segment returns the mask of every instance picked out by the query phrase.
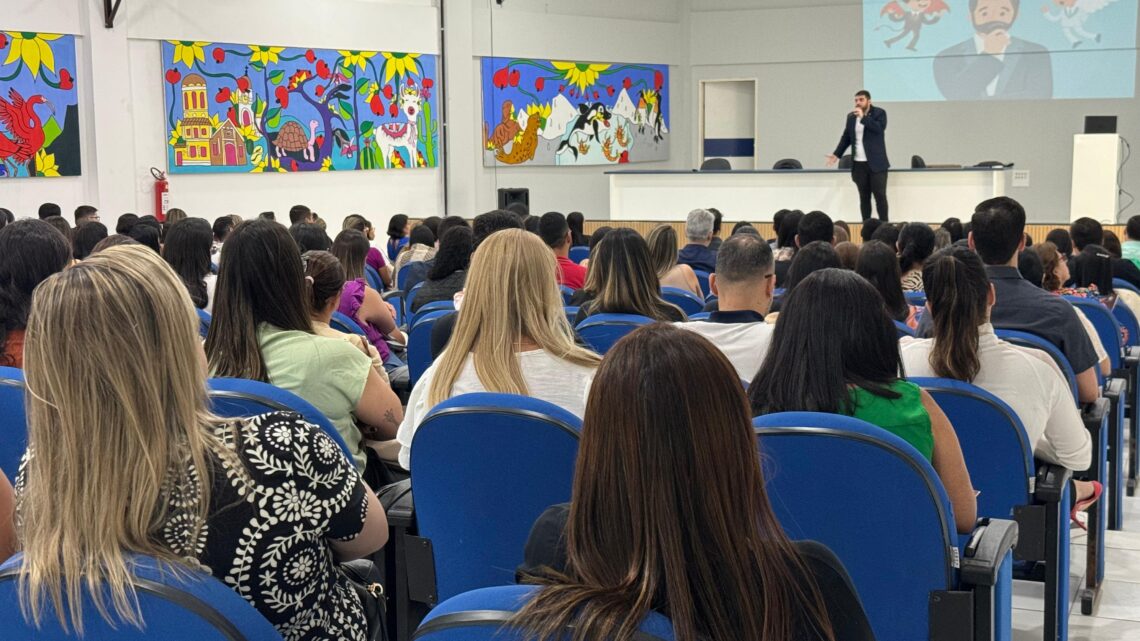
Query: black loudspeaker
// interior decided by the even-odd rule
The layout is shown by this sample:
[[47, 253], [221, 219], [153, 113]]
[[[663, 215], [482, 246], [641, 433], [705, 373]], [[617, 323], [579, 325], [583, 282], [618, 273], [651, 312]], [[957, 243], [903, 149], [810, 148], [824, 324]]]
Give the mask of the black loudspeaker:
[[511, 203], [520, 203], [529, 209], [529, 188], [500, 188], [497, 190], [498, 196], [498, 209], [506, 209]]
[[1084, 134], [1113, 134], [1117, 133], [1117, 116], [1085, 116]]

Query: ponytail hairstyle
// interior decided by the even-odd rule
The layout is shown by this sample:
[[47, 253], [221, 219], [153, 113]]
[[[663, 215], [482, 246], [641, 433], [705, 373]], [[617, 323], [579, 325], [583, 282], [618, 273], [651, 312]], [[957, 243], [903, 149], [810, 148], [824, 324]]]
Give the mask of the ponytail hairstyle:
[[922, 264], [934, 251], [936, 242], [934, 231], [926, 223], [908, 223], [901, 229], [898, 239], [899, 260], [900, 272], [904, 274], [914, 269], [916, 265], [921, 268]]
[[311, 250], [303, 253], [301, 257], [305, 275], [309, 283], [310, 312], [314, 317], [327, 307], [331, 301], [339, 298], [346, 280], [345, 270], [338, 259], [331, 252]]
[[923, 268], [923, 279], [930, 313], [932, 317], [934, 344], [929, 356], [931, 366], [937, 376], [969, 382], [973, 381], [980, 369], [978, 326], [988, 321], [988, 298], [990, 283], [983, 263], [978, 254], [966, 248], [952, 246], [934, 255]]

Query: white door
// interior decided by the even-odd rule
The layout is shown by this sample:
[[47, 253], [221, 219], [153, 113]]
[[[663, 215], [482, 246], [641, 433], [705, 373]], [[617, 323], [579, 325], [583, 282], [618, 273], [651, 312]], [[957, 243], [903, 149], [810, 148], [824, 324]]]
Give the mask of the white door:
[[698, 153], [702, 163], [711, 158], [722, 158], [727, 160], [733, 169], [755, 169], [756, 147], [756, 81], [751, 79], [737, 80], [704, 80], [700, 82], [701, 139]]

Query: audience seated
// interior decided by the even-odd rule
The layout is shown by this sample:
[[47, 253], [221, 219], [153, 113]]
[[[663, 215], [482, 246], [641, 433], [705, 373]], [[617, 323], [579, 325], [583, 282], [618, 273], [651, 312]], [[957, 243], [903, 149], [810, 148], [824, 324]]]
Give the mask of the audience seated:
[[537, 236], [516, 228], [496, 232], [481, 242], [473, 257], [463, 299], [446, 349], [418, 380], [412, 392], [397, 437], [400, 444], [399, 463], [407, 470], [414, 432], [432, 407], [457, 394], [486, 391], [527, 395], [553, 403], [581, 417], [590, 383], [600, 357], [576, 344], [563, 307], [561, 292], [555, 280], [556, 262], [550, 250]]
[[[367, 625], [358, 596], [333, 563], [369, 555], [387, 542], [387, 519], [378, 501], [328, 435], [291, 413], [274, 413], [239, 421], [215, 419], [208, 410], [203, 353], [198, 337], [198, 319], [183, 285], [158, 255], [138, 246], [113, 247], [45, 281], [35, 295], [27, 333], [26, 375], [29, 388], [29, 450], [18, 486], [21, 496], [19, 535], [27, 572], [21, 579], [30, 618], [54, 617], [73, 624], [81, 618], [82, 595], [90, 593], [101, 613], [141, 626], [125, 556], [132, 552], [156, 557], [173, 568], [205, 568], [250, 603], [287, 638], [305, 629], [305, 638], [365, 640]], [[245, 252], [235, 247], [226, 260], [241, 259]], [[70, 349], [59, 349], [59, 336], [67, 336]], [[293, 246], [282, 226], [282, 245]]]
[[900, 234], [900, 226], [896, 224], [887, 222], [880, 225], [876, 228], [871, 236], [870, 240], [879, 240], [885, 243], [890, 247], [896, 247], [898, 243], [898, 238]]
[[[409, 244], [399, 253], [391, 271], [398, 276], [402, 268], [411, 263], [431, 260], [435, 257], [437, 250], [437, 240], [430, 228], [421, 224], [411, 230]], [[369, 250], [369, 256], [373, 256], [373, 251], [379, 252], [374, 247]]]
[[425, 281], [418, 291], [411, 306], [411, 311], [415, 312], [428, 303], [439, 301], [451, 301], [457, 293], [463, 291], [474, 248], [472, 230], [465, 226], [456, 226], [447, 230], [441, 240], [439, 250]]
[[1044, 263], [1037, 251], [1037, 246], [1021, 250], [1018, 254], [1018, 269], [1024, 279], [1031, 283], [1039, 286], [1044, 281], [1045, 273]]
[[1050, 231], [1046, 237], [1046, 242], [1052, 242], [1062, 255], [1066, 261], [1072, 256], [1073, 252], [1072, 240], [1068, 230], [1059, 228]]
[[[751, 228], [755, 231], [755, 229], [752, 224], [746, 221], [740, 221], [735, 223], [732, 229], [731, 234], [732, 235], [739, 233], [742, 229], [746, 227]], [[776, 213], [779, 214], [779, 212]]]
[[345, 268], [346, 280], [338, 310], [358, 323], [365, 332], [369, 341], [380, 353], [393, 385], [403, 385], [407, 379], [406, 365], [392, 352], [385, 339], [389, 338], [398, 343], [406, 345], [406, 338], [397, 326], [393, 308], [382, 299], [380, 293], [368, 286], [364, 277], [365, 260], [370, 244], [360, 231], [349, 229], [339, 233], [330, 250]]
[[849, 233], [846, 228], [836, 224], [833, 231], [834, 243], [837, 244], [845, 242], [849, 242]]
[[859, 253], [856, 272], [865, 279], [878, 291], [884, 302], [888, 315], [894, 320], [905, 324], [913, 329], [918, 325], [917, 317], [922, 308], [908, 303], [902, 287], [898, 259], [893, 248], [880, 241], [873, 240], [863, 245]]
[[[402, 289], [406, 294], [419, 283], [426, 279], [428, 273], [434, 265], [434, 256], [426, 260], [409, 262], [408, 272]], [[437, 249], [443, 236], [454, 226], [470, 227], [466, 220], [460, 216], [447, 216], [441, 220], [437, 228], [435, 246]], [[494, 212], [497, 220], [507, 221], [509, 218], [510, 226], [522, 227], [516, 216], [503, 210], [495, 210], [500, 213]], [[473, 230], [476, 241], [476, 245], [479, 237], [479, 223], [480, 217], [476, 216], [476, 226]], [[484, 236], [490, 233], [485, 231]]]
[[100, 219], [97, 208], [89, 205], [79, 205], [74, 211], [74, 219], [76, 227], [77, 227], [87, 222], [98, 222]]
[[[213, 240], [211, 250], [211, 256], [213, 256], [215, 261], [224, 244], [235, 224], [232, 217], [228, 216], [220, 216], [214, 220], [212, 227]], [[116, 233], [121, 234], [125, 234], [125, 232], [116, 226]]]
[[584, 215], [580, 212], [575, 211], [567, 214], [566, 220], [572, 236], [571, 243], [571, 247], [584, 246], [589, 246], [589, 237], [584, 234]]
[[582, 288], [585, 282], [586, 268], [575, 263], [569, 259], [569, 251], [572, 244], [572, 234], [565, 217], [560, 212], [548, 212], [539, 219], [538, 234], [554, 253], [558, 266], [557, 275], [558, 283], [576, 290]]
[[[45, 221], [37, 219], [26, 219], [0, 227], [0, 366], [23, 368], [25, 333], [33, 292], [45, 278], [64, 269], [72, 261], [72, 248], [65, 237]], [[4, 470], [14, 475], [17, 470]]]
[[430, 216], [421, 220], [421, 225], [424, 226], [432, 232], [434, 238], [439, 238], [439, 226], [443, 219], [438, 216]]
[[74, 240], [74, 232], [70, 224], [61, 216], [52, 216], [42, 220], [58, 230], [72, 243]]
[[410, 228], [408, 216], [401, 214], [397, 214], [390, 219], [389, 226], [387, 234], [389, 238], [386, 244], [386, 254], [389, 261], [393, 263], [396, 259], [400, 250], [407, 245]]
[[854, 271], [857, 267], [860, 247], [852, 242], [847, 241], [837, 243], [834, 248], [842, 268]]
[[211, 257], [210, 253], [213, 237], [211, 226], [205, 220], [197, 218], [185, 218], [171, 225], [162, 252], [163, 257], [186, 287], [195, 306], [211, 313], [216, 281], [216, 275], [212, 273]]
[[97, 222], [91, 222], [75, 229], [72, 233], [73, 251], [73, 255], [76, 260], [82, 260], [88, 257], [91, 253], [95, 245], [108, 236], [107, 228], [101, 223]]
[[763, 320], [771, 306], [774, 290], [774, 266], [770, 245], [757, 235], [740, 234], [732, 236], [722, 244], [717, 256], [717, 270], [710, 277], [711, 292], [718, 297], [718, 310], [711, 313], [707, 321], [692, 321], [678, 324], [683, 328], [696, 332], [709, 340], [723, 352], [735, 369], [740, 380], [749, 381], [756, 373], [771, 343], [774, 327]]
[[718, 209], [711, 207], [705, 209], [714, 215], [714, 219], [712, 233], [712, 238], [708, 247], [712, 252], [717, 252], [723, 241], [720, 237], [720, 234], [722, 229], [723, 215]]
[[785, 291], [790, 291], [800, 282], [810, 274], [822, 269], [831, 268], [841, 268], [838, 255], [832, 245], [828, 241], [817, 240], [801, 247], [793, 259], [788, 271], [785, 287]]
[[[375, 240], [375, 229], [371, 222], [359, 214], [353, 214], [346, 217], [342, 224], [342, 229], [354, 229], [364, 234], [370, 245], [366, 258], [366, 264], [376, 270], [381, 277], [382, 282], [386, 288], [392, 285], [395, 274], [394, 270], [390, 270], [382, 252], [377, 248], [371, 245]], [[434, 243], [434, 233], [430, 244]]]
[[975, 495], [954, 429], [932, 398], [917, 386], [899, 378], [901, 361], [896, 330], [876, 289], [859, 275], [840, 269], [824, 269], [809, 276], [789, 292], [770, 348], [748, 391], [756, 415], [787, 411], [814, 411], [851, 415], [896, 434], [929, 460], [941, 478], [953, 507], [959, 533], [968, 533], [974, 528], [976, 513]]
[[354, 455], [358, 469], [364, 468], [366, 457], [360, 441], [365, 437], [377, 440], [393, 438], [403, 414], [398, 397], [373, 369], [370, 357], [343, 341], [318, 336], [314, 333], [307, 302], [306, 285], [300, 254], [285, 228], [274, 222], [258, 219], [238, 224], [227, 243], [219, 270], [213, 317], [205, 344], [211, 375], [265, 381], [299, 395], [320, 410], [336, 427]]
[[900, 267], [902, 288], [904, 292], [923, 292], [922, 267], [923, 263], [934, 251], [935, 239], [933, 230], [926, 223], [908, 223], [901, 229], [897, 243], [898, 259]]
[[939, 227], [941, 228], [934, 230], [935, 245], [935, 251], [936, 251], [949, 246], [953, 243], [951, 234], [947, 229]]
[[1103, 246], [1112, 256], [1118, 259], [1122, 259], [1122, 246], [1119, 237], [1111, 230], [1105, 229], [1103, 232]]
[[685, 232], [687, 243], [678, 253], [678, 262], [687, 265], [693, 269], [712, 273], [715, 269], [716, 252], [709, 247], [713, 236], [715, 217], [712, 213], [704, 209], [696, 209], [689, 213], [686, 220]]
[[[1039, 350], [1016, 347], [997, 338], [988, 319], [996, 297], [983, 263], [976, 253], [964, 248], [950, 248], [935, 255], [924, 266], [927, 300], [932, 319], [933, 339], [904, 340], [900, 348], [905, 372], [911, 376], [935, 376], [968, 382], [988, 391], [1007, 403], [1020, 418], [1036, 458], [1076, 471], [1086, 470], [1091, 462], [1092, 450], [1091, 438], [1071, 397], [1068, 383], [1047, 354]], [[1075, 481], [1077, 502], [1099, 493], [1093, 482]]]
[[883, 220], [876, 218], [870, 218], [870, 219], [863, 221], [860, 234], [863, 244], [871, 240], [874, 233], [879, 227], [883, 225]]
[[[589, 238], [590, 257], [594, 252], [594, 248], [598, 245], [604, 236], [614, 229], [613, 227], [603, 225], [595, 229]], [[579, 264], [582, 266], [588, 268], [590, 260], [588, 257]]]
[[346, 280], [343, 266], [330, 252], [310, 251], [302, 254], [302, 262], [306, 279], [309, 283], [310, 301], [310, 312], [314, 333], [320, 336], [342, 340], [349, 343], [370, 357], [373, 367], [385, 382], [389, 380], [380, 355], [374, 346], [358, 334], [340, 332], [330, 326], [333, 314], [338, 309], [342, 291]]
[[966, 238], [964, 228], [960, 219], [956, 217], [949, 217], [940, 225], [940, 229], [946, 230], [950, 236], [949, 241], [950, 245]]
[[[139, 243], [149, 248], [158, 254], [161, 254], [161, 226], [153, 217], [149, 220], [144, 216], [132, 227], [128, 235]], [[105, 230], [101, 238], [106, 236]]]
[[1104, 253], [1109, 255], [1108, 259], [1112, 269], [1112, 277], [1122, 279], [1136, 287], [1140, 287], [1140, 269], [1130, 261], [1111, 255], [1103, 245], [1104, 239], [1104, 233], [1103, 228], [1099, 222], [1091, 218], [1084, 217], [1072, 222], [1069, 230], [1074, 252], [1069, 262], [1075, 261], [1082, 254]]
[[[1051, 242], [1047, 241], [1021, 253], [1022, 257], [1032, 252], [1041, 263], [1041, 288], [1059, 296], [1071, 296], [1113, 303], [1116, 291], [1112, 289], [1112, 270], [1108, 255], [1103, 253], [1083, 252], [1071, 259], [1076, 275], [1074, 279], [1070, 274], [1069, 267]], [[1108, 376], [1111, 372], [1111, 360], [1092, 321], [1082, 312], [1076, 316], [1084, 328], [1097, 358], [1098, 368], [1102, 376]], [[1026, 271], [1020, 267], [1019, 268], [1025, 278]], [[1073, 285], [1063, 287], [1064, 282]], [[1135, 293], [1127, 292], [1136, 298]]]
[[704, 293], [693, 269], [688, 265], [678, 263], [677, 236], [675, 231], [671, 225], [663, 224], [652, 229], [646, 238], [652, 262], [660, 283], [661, 287], [672, 287], [686, 290], [704, 299]]
[[[829, 216], [821, 211], [813, 211], [800, 217], [794, 216], [795, 212], [785, 218], [784, 224], [796, 223], [796, 231], [793, 242], [797, 252], [801, 249], [814, 242], [821, 241], [830, 246], [834, 246], [834, 226]], [[776, 262], [776, 286], [786, 288], [793, 286], [789, 277], [793, 258], [784, 263]]]
[[332, 240], [325, 231], [315, 224], [302, 222], [291, 225], [289, 229], [289, 233], [302, 253], [310, 251], [329, 251], [332, 245]]
[[[1022, 278], [1017, 268], [1018, 253], [1024, 246], [1025, 211], [1017, 201], [1007, 197], [998, 197], [980, 202], [972, 218], [968, 242], [986, 264], [986, 272], [995, 289], [996, 301], [991, 310], [991, 321], [995, 328], [1024, 331], [1038, 335], [1057, 346], [1067, 358], [1077, 377], [1079, 400], [1085, 404], [1099, 397], [1095, 368], [1099, 361], [1080, 319], [1081, 315], [1065, 300], [1050, 294]], [[929, 315], [923, 315], [916, 332], [920, 336], [929, 336], [931, 325]]]
[[578, 324], [587, 317], [594, 314], [635, 314], [666, 322], [687, 320], [683, 311], [676, 306], [663, 300], [660, 294], [660, 285], [650, 260], [648, 244], [634, 229], [622, 228], [609, 232], [593, 252], [593, 263], [589, 269], [586, 284], [571, 300], [571, 305], [580, 306], [573, 325]]
[[1121, 250], [1121, 257], [1132, 262], [1136, 266], [1140, 269], [1140, 214], [1129, 218], [1126, 225], [1125, 232], [1125, 240], [1122, 245]]
[[[293, 206], [289, 211], [290, 225], [294, 225], [299, 223], [316, 224], [316, 216], [308, 206], [298, 204]], [[265, 217], [265, 213], [269, 213], [268, 219], [272, 220], [276, 219], [272, 212], [264, 212], [261, 217]]]
[[660, 323], [639, 329], [617, 343], [602, 363], [585, 412], [571, 504], [552, 506], [538, 518], [526, 547], [521, 579], [544, 585], [512, 621], [539, 638], [563, 638], [564, 626], [572, 626], [577, 639], [629, 639], [651, 609], [669, 616], [677, 639], [774, 639], [862, 641], [874, 637], [846, 569], [830, 550], [816, 542], [790, 542], [775, 517], [767, 496], [745, 396], [727, 359], [702, 337]]
[[44, 202], [38, 209], [38, 219], [43, 220], [53, 216], [62, 216], [62, 210], [58, 204], [49, 202]]

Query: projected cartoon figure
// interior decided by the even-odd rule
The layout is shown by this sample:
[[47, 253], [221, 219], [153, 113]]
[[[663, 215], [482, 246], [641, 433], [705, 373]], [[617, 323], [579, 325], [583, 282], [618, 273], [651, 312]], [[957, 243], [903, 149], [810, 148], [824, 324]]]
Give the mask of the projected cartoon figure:
[[1053, 79], [1051, 58], [1046, 48], [1036, 43], [1011, 36], [1010, 31], [1018, 17], [1020, 0], [969, 0], [970, 19], [975, 32], [972, 37], [937, 54], [933, 62], [933, 73], [938, 88], [945, 98], [957, 100], [1002, 99], [1047, 99], [1053, 96]]
[[1041, 11], [1046, 19], [1059, 24], [1065, 37], [1069, 41], [1073, 48], [1077, 48], [1086, 41], [1092, 41], [1099, 43], [1101, 39], [1101, 33], [1091, 33], [1085, 29], [1085, 23], [1090, 15], [1101, 10], [1117, 0], [1052, 0], [1060, 9], [1059, 13], [1053, 14], [1048, 5], [1043, 5]]
[[[938, 22], [943, 14], [949, 12], [949, 8], [943, 0], [891, 0], [882, 9], [879, 17], [886, 16], [890, 20], [897, 23], [901, 22], [902, 26], [896, 35], [883, 42], [888, 47], [910, 35], [911, 39], [905, 48], [915, 52], [924, 25], [932, 25]], [[890, 29], [889, 25], [884, 27]]]

